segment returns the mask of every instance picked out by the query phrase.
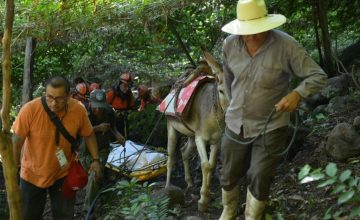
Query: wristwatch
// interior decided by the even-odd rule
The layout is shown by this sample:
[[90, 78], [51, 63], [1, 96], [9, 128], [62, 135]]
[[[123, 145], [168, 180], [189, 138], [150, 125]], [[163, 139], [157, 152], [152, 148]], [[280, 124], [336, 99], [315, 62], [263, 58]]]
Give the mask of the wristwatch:
[[93, 162], [97, 162], [100, 163], [100, 162], [99, 158], [95, 158], [94, 160], [93, 158]]

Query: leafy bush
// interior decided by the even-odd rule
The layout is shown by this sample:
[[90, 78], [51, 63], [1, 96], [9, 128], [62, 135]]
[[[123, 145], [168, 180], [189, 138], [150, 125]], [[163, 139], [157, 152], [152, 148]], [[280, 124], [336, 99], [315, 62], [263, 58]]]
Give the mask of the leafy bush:
[[[151, 146], [157, 147], [161, 147], [166, 148], [167, 144], [167, 134], [166, 117], [156, 110], [157, 104], [150, 104], [146, 106], [145, 111], [137, 112], [133, 112], [130, 114], [128, 119], [129, 123], [129, 135], [131, 140], [144, 144], [145, 144], [149, 137], [150, 138], [147, 144]], [[152, 134], [153, 129], [155, 129]], [[151, 133], [151, 138], [150, 136]]]
[[166, 219], [168, 214], [168, 210], [169, 198], [166, 196], [157, 197], [155, 198], [151, 196], [152, 187], [153, 185], [146, 182], [141, 185], [135, 178], [130, 181], [124, 180], [118, 182], [112, 187], [104, 191], [108, 194], [111, 193], [112, 199], [107, 199], [108, 204], [106, 208], [106, 215], [104, 218], [105, 220], [120, 219], [128, 219], [161, 220]]
[[[330, 187], [332, 188], [331, 195], [337, 196], [337, 204], [329, 208], [325, 214], [324, 219], [331, 219], [336, 218], [343, 214], [350, 212], [349, 218], [360, 217], [360, 181], [359, 177], [352, 175], [352, 171], [350, 170], [339, 171], [335, 163], [329, 163], [324, 170], [320, 168], [314, 169], [309, 165], [305, 165], [298, 174], [298, 178], [302, 183], [306, 183], [314, 181], [322, 181], [316, 186], [319, 188]], [[333, 214], [332, 213], [334, 208], [340, 209]], [[348, 210], [349, 206], [350, 207], [349, 212]]]

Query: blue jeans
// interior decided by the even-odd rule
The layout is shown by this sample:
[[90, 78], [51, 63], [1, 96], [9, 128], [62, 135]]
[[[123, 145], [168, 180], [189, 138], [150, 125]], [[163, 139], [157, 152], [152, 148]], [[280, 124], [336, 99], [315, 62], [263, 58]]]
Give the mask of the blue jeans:
[[20, 187], [22, 199], [22, 207], [24, 220], [38, 220], [42, 219], [46, 201], [47, 193], [49, 193], [51, 202], [51, 208], [53, 216], [55, 220], [67, 220], [73, 219], [74, 213], [75, 198], [71, 199], [64, 198], [61, 188], [64, 178], [58, 180], [51, 186], [47, 188], [40, 188], [20, 178]]

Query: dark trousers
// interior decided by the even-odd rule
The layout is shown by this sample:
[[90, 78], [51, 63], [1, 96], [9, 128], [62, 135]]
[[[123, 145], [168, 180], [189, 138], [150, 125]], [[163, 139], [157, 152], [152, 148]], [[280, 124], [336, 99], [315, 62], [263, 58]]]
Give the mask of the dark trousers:
[[48, 188], [40, 188], [20, 178], [20, 185], [22, 200], [22, 207], [24, 220], [38, 220], [42, 219], [46, 201], [47, 193], [48, 192], [50, 196], [51, 204], [51, 208], [53, 215], [54, 219], [59, 220], [67, 220], [73, 219], [74, 213], [75, 198], [73, 199], [68, 199], [64, 197], [61, 188], [64, 178], [63, 178], [56, 181], [53, 185]]
[[[265, 147], [263, 141], [264, 136], [261, 136], [252, 143], [246, 145], [240, 144], [230, 139], [227, 135], [223, 135], [221, 146], [221, 156], [223, 167], [222, 166], [220, 181], [223, 189], [228, 191], [234, 188], [242, 177], [247, 176], [248, 186], [249, 189], [255, 198], [259, 200], [265, 200], [269, 197], [270, 185], [277, 166], [281, 160], [281, 157], [273, 155], [272, 154], [281, 152], [284, 149], [287, 142], [287, 127], [283, 127], [267, 133], [265, 136]], [[252, 139], [250, 138], [245, 139], [242, 133], [236, 134], [226, 127], [226, 131], [231, 137], [244, 142]]]

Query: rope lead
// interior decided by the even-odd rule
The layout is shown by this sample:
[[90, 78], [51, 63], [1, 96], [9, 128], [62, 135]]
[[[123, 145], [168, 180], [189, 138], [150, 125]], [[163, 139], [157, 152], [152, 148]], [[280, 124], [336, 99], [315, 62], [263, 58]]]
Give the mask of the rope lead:
[[224, 133], [229, 139], [239, 144], [246, 145], [248, 145], [252, 143], [262, 135], [263, 135], [263, 145], [269, 155], [274, 156], [282, 156], [286, 154], [289, 150], [294, 142], [298, 130], [299, 124], [299, 114], [297, 110], [295, 113], [295, 122], [294, 131], [291, 139], [289, 144], [288, 145], [285, 150], [279, 153], [270, 153], [266, 147], [265, 141], [266, 137], [266, 130], [269, 123], [276, 111], [276, 110], [274, 107], [273, 109], [268, 116], [264, 126], [262, 130], [259, 133], [259, 134], [252, 139], [248, 141], [241, 141], [233, 137], [229, 134], [228, 129], [225, 129]]

